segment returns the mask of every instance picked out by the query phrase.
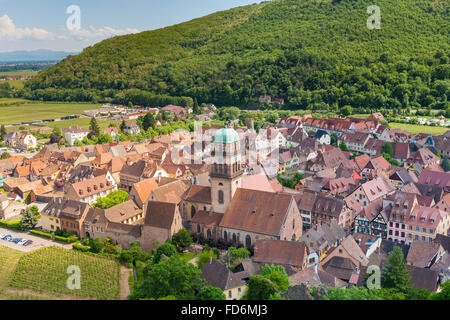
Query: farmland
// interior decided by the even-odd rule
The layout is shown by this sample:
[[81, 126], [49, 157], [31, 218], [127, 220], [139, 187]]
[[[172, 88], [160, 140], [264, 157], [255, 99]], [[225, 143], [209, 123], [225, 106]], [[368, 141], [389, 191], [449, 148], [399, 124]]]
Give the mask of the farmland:
[[37, 75], [38, 72], [33, 70], [18, 70], [16, 71], [8, 71], [0, 72], [0, 78], [7, 77], [12, 77], [29, 76], [33, 76]]
[[31, 121], [58, 118], [74, 114], [80, 114], [85, 110], [98, 108], [100, 106], [96, 104], [70, 103], [62, 103], [32, 102], [21, 99], [0, 99], [0, 124], [10, 124]]
[[[48, 247], [20, 257], [9, 285], [13, 288], [37, 294], [49, 294], [64, 298], [87, 299], [99, 299], [106, 300], [119, 298], [119, 283], [120, 267], [118, 262], [105, 257], [93, 256], [76, 251], [69, 250], [57, 247]], [[67, 286], [67, 281], [70, 276], [67, 272], [69, 266], [78, 266], [81, 274], [81, 284], [80, 289], [70, 290]]]
[[7, 297], [6, 292], [5, 294], [5, 289], [8, 285], [14, 271], [15, 267], [23, 253], [6, 247], [0, 246], [0, 299]]
[[400, 129], [405, 130], [409, 132], [414, 135], [416, 135], [419, 133], [425, 133], [435, 135], [441, 135], [446, 132], [449, 128], [444, 127], [420, 125], [410, 124], [400, 123], [390, 122], [388, 126], [392, 129]]

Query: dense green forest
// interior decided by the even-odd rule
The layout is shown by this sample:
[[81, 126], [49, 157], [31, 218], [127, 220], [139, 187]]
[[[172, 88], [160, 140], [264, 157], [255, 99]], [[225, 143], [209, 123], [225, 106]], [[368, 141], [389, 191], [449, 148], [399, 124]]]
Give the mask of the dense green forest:
[[286, 107], [292, 109], [336, 110], [348, 104], [355, 109], [371, 108], [408, 109], [422, 108], [449, 109], [450, 81], [450, 0], [380, 0], [376, 2], [381, 11], [381, 29], [369, 29], [367, 8], [375, 3], [365, 0], [274, 0], [221, 12], [163, 29], [109, 39], [85, 49], [81, 55], [71, 56], [41, 73], [27, 84], [25, 89], [17, 94], [30, 99], [83, 101], [129, 103], [153, 106], [169, 103], [192, 105], [194, 97], [199, 102], [214, 103], [219, 106], [231, 106], [246, 107], [264, 94], [285, 99]]

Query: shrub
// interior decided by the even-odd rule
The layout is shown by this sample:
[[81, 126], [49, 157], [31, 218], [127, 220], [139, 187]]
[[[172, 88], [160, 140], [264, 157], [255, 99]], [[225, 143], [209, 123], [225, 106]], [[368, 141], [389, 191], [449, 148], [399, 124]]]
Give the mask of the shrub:
[[72, 245], [73, 250], [75, 250], [83, 252], [89, 252], [90, 248], [89, 246], [85, 246], [78, 243], [76, 243]]

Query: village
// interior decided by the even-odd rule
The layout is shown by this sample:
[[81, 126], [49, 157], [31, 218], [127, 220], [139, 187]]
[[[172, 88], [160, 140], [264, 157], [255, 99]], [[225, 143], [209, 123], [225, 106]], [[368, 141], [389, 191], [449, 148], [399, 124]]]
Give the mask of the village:
[[[28, 158], [26, 153], [0, 160], [0, 219], [5, 223], [19, 219], [33, 206], [38, 209], [39, 219], [31, 232], [38, 235], [55, 233], [79, 239], [81, 245], [85, 239], [109, 240], [125, 249], [138, 240], [144, 252], [151, 252], [183, 230], [188, 230], [195, 242], [187, 249], [197, 252], [204, 246], [218, 249], [222, 254], [202, 266], [203, 276], [210, 285], [221, 289], [229, 300], [242, 298], [250, 278], [258, 274], [265, 265], [284, 266], [292, 287], [303, 285], [310, 288], [322, 285], [343, 288], [364, 285], [367, 269], [374, 265], [382, 268], [394, 247], [401, 247], [414, 288], [437, 292], [449, 276], [450, 256], [450, 198], [449, 147], [450, 131], [440, 136], [425, 134], [412, 135], [406, 131], [388, 128], [382, 113], [374, 113], [366, 119], [348, 117], [344, 118], [317, 119], [308, 114], [277, 119], [276, 124], [265, 124], [257, 134], [253, 119], [246, 119], [246, 126], [238, 126], [231, 120], [222, 125], [199, 126], [194, 132], [177, 131], [144, 141], [118, 141], [115, 137], [122, 129], [134, 134], [141, 129], [134, 121], [123, 128], [109, 127], [102, 132], [112, 136], [112, 142], [93, 145], [76, 145], [91, 133], [88, 129], [71, 127], [62, 132], [67, 145], [48, 144]], [[25, 150], [36, 148], [36, 139], [29, 131], [6, 133], [3, 143]], [[226, 251], [230, 246], [248, 249], [250, 256], [241, 260], [238, 268], [229, 269], [226, 260]], [[179, 120], [193, 112], [189, 108], [169, 106], [162, 109], [173, 114]], [[156, 109], [141, 112], [138, 116], [162, 111]], [[126, 113], [128, 120], [132, 120], [135, 113]], [[113, 205], [102, 206], [108, 199]], [[289, 290], [284, 295], [295, 294]]]

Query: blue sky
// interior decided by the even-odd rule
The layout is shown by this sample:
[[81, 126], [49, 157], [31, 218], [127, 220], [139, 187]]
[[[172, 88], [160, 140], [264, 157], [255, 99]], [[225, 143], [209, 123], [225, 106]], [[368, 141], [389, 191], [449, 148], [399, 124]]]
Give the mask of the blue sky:
[[[69, 0], [0, 0], [0, 52], [24, 50], [46, 49], [68, 51], [80, 51], [85, 47], [112, 36], [138, 32], [156, 29], [186, 21], [218, 11], [259, 2], [261, 0]], [[80, 29], [70, 31], [65, 24], [71, 15], [67, 13], [67, 8], [72, 5], [80, 7]]]

